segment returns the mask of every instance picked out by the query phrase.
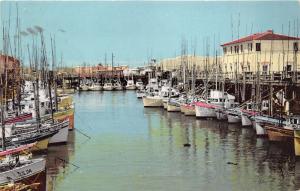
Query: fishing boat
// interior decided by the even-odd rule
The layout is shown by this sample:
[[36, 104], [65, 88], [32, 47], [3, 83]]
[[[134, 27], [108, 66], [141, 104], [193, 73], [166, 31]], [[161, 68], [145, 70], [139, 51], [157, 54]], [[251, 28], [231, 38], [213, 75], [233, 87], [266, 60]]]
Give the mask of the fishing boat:
[[14, 148], [5, 150], [0, 152], [0, 187], [1, 189], [5, 187], [9, 184], [15, 184], [22, 183], [29, 184], [27, 183], [33, 184], [37, 183], [38, 178], [39, 174], [45, 171], [45, 167], [46, 163], [45, 159], [41, 158], [32, 159], [30, 154], [25, 155], [21, 153], [26, 153], [36, 144], [27, 144], [29, 145], [24, 145]]
[[137, 81], [135, 85], [137, 89], [142, 90], [140, 89], [144, 89], [144, 85], [142, 81]]
[[54, 113], [54, 119], [58, 121], [58, 122], [62, 122], [66, 120], [70, 121], [69, 122], [69, 128], [67, 129], [72, 130], [74, 129], [74, 115], [75, 111], [74, 107], [70, 107], [63, 110], [60, 110]]
[[81, 91], [88, 91], [89, 90], [89, 86], [87, 84], [83, 83], [79, 85], [81, 86], [79, 87]]
[[[30, 131], [23, 133], [19, 133], [6, 138], [5, 139], [6, 143], [4, 143], [8, 146], [20, 145], [33, 143], [36, 142], [37, 142], [35, 146], [32, 150], [33, 151], [42, 151], [47, 150], [50, 138], [54, 135], [58, 133], [58, 130], [49, 130], [44, 132], [34, 131]], [[1, 147], [2, 145], [2, 143], [0, 143]], [[2, 139], [2, 138], [0, 139], [1, 141]]]
[[[1, 136], [2, 134], [1, 141], [2, 150], [0, 153], [0, 187], [3, 187], [12, 182], [15, 183], [20, 183], [18, 182], [24, 183], [33, 182], [37, 180], [40, 173], [44, 172], [46, 163], [45, 159], [41, 158], [31, 159], [31, 155], [19, 155], [18, 153], [32, 148], [32, 150], [37, 147], [39, 143], [35, 141], [28, 145], [26, 142], [30, 141], [30, 137], [24, 137], [26, 136], [19, 137], [15, 137], [11, 139], [11, 137], [5, 139], [5, 132], [4, 119], [3, 115], [4, 111], [3, 105], [2, 104], [1, 112], [1, 131], [2, 129]], [[21, 145], [20, 147], [7, 149], [7, 147], [11, 147], [16, 145]], [[37, 140], [37, 138], [34, 139]], [[1, 102], [2, 103], [2, 99]]]
[[145, 96], [146, 94], [145, 90], [141, 89], [138, 89], [136, 92], [137, 99], [138, 98], [140, 99]]
[[227, 115], [228, 123], [241, 123], [240, 109], [238, 108], [230, 108], [232, 109], [227, 109]]
[[241, 120], [242, 126], [250, 126], [254, 123], [251, 121], [251, 117], [253, 117], [257, 114], [259, 114], [253, 109], [255, 108], [255, 104], [251, 102], [247, 103], [246, 104], [246, 108], [240, 110], [241, 114]]
[[235, 98], [234, 96], [222, 91], [216, 90], [211, 90], [210, 93], [210, 95], [207, 100], [203, 100], [198, 102], [195, 102], [195, 105], [196, 117], [207, 118], [216, 118], [217, 116], [215, 110], [219, 108], [230, 108], [230, 107], [234, 102]]
[[21, 113], [23, 114], [13, 116], [6, 118], [5, 123], [5, 124], [9, 124], [13, 123], [20, 122], [32, 119], [32, 113]]
[[196, 116], [195, 106], [194, 103], [189, 103], [191, 104], [187, 104], [183, 105], [184, 109], [184, 115], [189, 116]]
[[114, 83], [113, 82], [113, 86], [114, 90], [120, 90], [118, 91], [123, 90], [123, 87], [119, 81], [118, 81]]
[[101, 91], [103, 88], [100, 83], [92, 83], [92, 84], [88, 86], [88, 90], [91, 91]]
[[46, 160], [42, 158], [32, 159], [28, 157], [23, 157], [17, 156], [11, 157], [13, 156], [7, 156], [5, 159], [0, 161], [0, 186], [4, 186], [12, 182], [19, 183], [17, 182], [22, 182], [27, 183], [35, 180], [38, 178], [39, 174], [45, 171]]
[[143, 103], [144, 107], [162, 107], [163, 105], [163, 104], [161, 96], [158, 95], [158, 91], [157, 94], [153, 93], [149, 95], [142, 98], [143, 99]]
[[112, 83], [108, 82], [109, 83], [104, 83], [103, 90], [107, 91], [111, 91], [114, 90], [114, 87]]
[[267, 128], [276, 125], [276, 126], [280, 124], [284, 124], [286, 123], [284, 119], [272, 117], [273, 116], [263, 115], [256, 115], [252, 118], [250, 119], [255, 120], [255, 127], [257, 136], [264, 136], [268, 135], [268, 133]]
[[125, 90], [135, 90], [136, 88], [136, 84], [135, 86], [134, 80], [128, 80], [125, 88], [127, 89]]
[[170, 112], [179, 112], [181, 111], [180, 104], [178, 100], [179, 99], [172, 99], [171, 97], [167, 103], [167, 111]]

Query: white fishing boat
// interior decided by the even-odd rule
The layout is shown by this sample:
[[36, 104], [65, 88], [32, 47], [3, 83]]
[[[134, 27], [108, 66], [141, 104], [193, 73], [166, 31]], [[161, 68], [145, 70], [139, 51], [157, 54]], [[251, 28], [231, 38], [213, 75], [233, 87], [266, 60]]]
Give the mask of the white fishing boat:
[[240, 109], [238, 108], [231, 108], [233, 109], [228, 109], [227, 111], [227, 115], [228, 123], [241, 123]]
[[89, 90], [89, 86], [88, 85], [84, 83], [85, 84], [80, 84], [80, 90], [83, 91], [88, 91]]
[[137, 99], [138, 98], [140, 99], [143, 98], [146, 94], [145, 90], [141, 89], [138, 89], [136, 92]]
[[144, 85], [142, 81], [137, 81], [135, 85], [137, 89], [144, 89]]
[[162, 97], [158, 94], [158, 90], [157, 92], [153, 92], [148, 95], [143, 97], [143, 103], [144, 107], [161, 107], [163, 106]]
[[135, 86], [134, 80], [128, 80], [127, 83], [126, 88], [125, 86], [126, 90], [135, 90], [136, 88], [136, 84]]
[[13, 157], [7, 156], [5, 159], [0, 161], [0, 185], [4, 185], [13, 182], [25, 182], [30, 180], [34, 180], [39, 174], [45, 170], [46, 160], [42, 158], [35, 159], [31, 159], [17, 156], [18, 157]]
[[216, 118], [217, 116], [215, 110], [215, 109], [222, 108], [230, 108], [235, 99], [235, 97], [234, 96], [227, 93], [228, 92], [224, 92], [217, 90], [211, 90], [210, 93], [209, 98], [206, 100], [195, 102], [195, 105], [196, 117], [207, 118]]
[[107, 91], [111, 91], [114, 90], [114, 87], [112, 83], [108, 82], [109, 83], [104, 83], [103, 90]]
[[181, 111], [180, 104], [178, 100], [179, 99], [173, 99], [171, 97], [167, 103], [167, 111], [170, 112], [179, 112]]
[[113, 83], [114, 90], [119, 90], [117, 91], [122, 90], [123, 90], [123, 87], [120, 82], [116, 81], [118, 82]]
[[252, 120], [251, 122], [251, 117], [255, 116], [257, 113], [254, 108], [255, 108], [255, 104], [251, 102], [247, 103], [246, 102], [246, 107], [245, 109], [241, 109], [241, 120], [242, 126], [252, 126], [253, 124]]
[[88, 86], [88, 90], [91, 91], [101, 91], [103, 88], [100, 83], [92, 83], [92, 84]]

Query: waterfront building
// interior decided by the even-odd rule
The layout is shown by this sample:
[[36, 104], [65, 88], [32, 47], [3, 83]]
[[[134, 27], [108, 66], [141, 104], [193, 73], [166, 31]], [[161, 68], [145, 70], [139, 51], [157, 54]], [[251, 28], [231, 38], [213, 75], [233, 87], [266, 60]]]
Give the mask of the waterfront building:
[[0, 78], [1, 76], [4, 81], [7, 77], [7, 83], [8, 85], [7, 90], [6, 94], [7, 93], [6, 97], [7, 99], [11, 99], [15, 96], [17, 92], [20, 92], [19, 85], [21, 81], [20, 70], [20, 61], [17, 59], [11, 56], [7, 55], [0, 55]]
[[286, 78], [291, 77], [292, 73], [298, 71], [300, 63], [299, 54], [300, 38], [276, 33], [272, 30], [267, 30], [267, 31], [259, 33], [252, 34], [248, 36], [222, 44], [221, 47], [223, 48], [222, 67], [223, 73], [227, 75], [225, 76], [232, 79], [237, 79], [241, 78], [243, 74], [248, 77], [258, 72], [262, 75], [270, 76], [268, 77], [272, 78], [276, 78], [278, 75], [281, 80], [283, 75]]

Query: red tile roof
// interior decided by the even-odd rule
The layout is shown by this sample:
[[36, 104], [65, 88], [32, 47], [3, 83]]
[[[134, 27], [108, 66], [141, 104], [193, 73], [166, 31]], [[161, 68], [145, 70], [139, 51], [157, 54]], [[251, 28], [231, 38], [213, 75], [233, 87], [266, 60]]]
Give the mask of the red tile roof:
[[273, 33], [273, 30], [267, 30], [266, 32], [258, 33], [253, 34], [236, 40], [220, 45], [222, 46], [226, 46], [239, 43], [250, 41], [257, 40], [300, 40], [300, 38], [296, 37], [289, 36], [280, 34], [277, 34]]

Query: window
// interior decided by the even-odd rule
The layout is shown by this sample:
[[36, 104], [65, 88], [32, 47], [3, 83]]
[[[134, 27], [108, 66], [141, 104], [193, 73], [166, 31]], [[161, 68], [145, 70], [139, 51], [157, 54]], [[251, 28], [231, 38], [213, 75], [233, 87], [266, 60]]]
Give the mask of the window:
[[248, 51], [252, 51], [252, 43], [248, 43]]
[[224, 54], [228, 53], [227, 52], [227, 48], [225, 46], [223, 49]]
[[263, 65], [263, 69], [262, 67], [263, 72], [268, 72], [268, 65]]
[[261, 43], [256, 43], [256, 51], [261, 51]]
[[237, 53], [239, 52], [239, 46], [234, 46], [234, 52]]
[[292, 47], [294, 47], [294, 51], [297, 52], [298, 50], [298, 42], [294, 42], [294, 46]]
[[231, 53], [232, 55], [232, 51], [233, 51], [231, 46]]
[[241, 45], [240, 48], [241, 52], [243, 52], [243, 45]]

